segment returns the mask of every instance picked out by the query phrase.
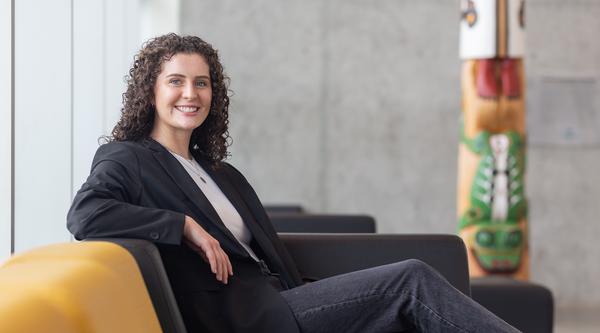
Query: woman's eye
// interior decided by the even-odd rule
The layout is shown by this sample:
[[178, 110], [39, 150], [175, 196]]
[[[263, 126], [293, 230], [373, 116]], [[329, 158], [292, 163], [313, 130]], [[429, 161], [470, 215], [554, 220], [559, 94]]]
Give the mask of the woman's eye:
[[197, 81], [196, 84], [197, 87], [206, 87], [208, 85], [206, 81]]
[[179, 79], [171, 79], [170, 81], [169, 79], [169, 84], [177, 85], [181, 84], [181, 80]]

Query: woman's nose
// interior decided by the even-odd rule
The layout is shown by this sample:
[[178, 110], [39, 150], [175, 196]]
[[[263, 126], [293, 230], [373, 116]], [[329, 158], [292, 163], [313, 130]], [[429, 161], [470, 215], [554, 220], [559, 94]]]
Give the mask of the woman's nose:
[[197, 97], [196, 89], [195, 88], [193, 84], [186, 84], [184, 87], [183, 96], [184, 98], [189, 99], [193, 99]]

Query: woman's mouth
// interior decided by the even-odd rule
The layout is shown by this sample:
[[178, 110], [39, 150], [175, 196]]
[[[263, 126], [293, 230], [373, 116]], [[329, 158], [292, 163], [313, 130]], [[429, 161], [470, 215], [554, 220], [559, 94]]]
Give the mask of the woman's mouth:
[[176, 109], [181, 112], [188, 113], [192, 113], [196, 112], [201, 108], [194, 106], [175, 106], [175, 110]]

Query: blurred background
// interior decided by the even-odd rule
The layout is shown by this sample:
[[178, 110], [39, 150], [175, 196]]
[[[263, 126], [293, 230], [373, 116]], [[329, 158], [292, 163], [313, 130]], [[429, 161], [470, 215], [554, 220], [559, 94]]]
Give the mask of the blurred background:
[[[143, 40], [168, 32], [198, 35], [217, 48], [231, 81], [230, 133], [233, 139], [230, 161], [243, 172], [265, 203], [298, 204], [313, 212], [358, 213], [374, 215], [380, 233], [456, 233], [457, 156], [461, 103], [459, 45], [459, 0], [408, 1], [304, 0], [207, 1], [187, 0], [55, 0], [0, 0], [0, 258], [43, 244], [70, 240], [64, 221], [71, 199], [86, 178], [100, 136], [109, 133], [118, 118], [125, 76]], [[526, 0], [527, 55], [524, 62], [527, 74], [527, 191], [530, 207], [531, 280], [545, 285], [553, 291], [560, 321], [580, 320], [600, 315], [600, 241], [600, 84], [600, 42], [600, 0]]]

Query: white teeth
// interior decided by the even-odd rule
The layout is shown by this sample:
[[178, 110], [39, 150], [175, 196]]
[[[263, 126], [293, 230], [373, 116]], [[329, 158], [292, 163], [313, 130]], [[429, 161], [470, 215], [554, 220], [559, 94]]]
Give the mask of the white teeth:
[[195, 112], [199, 109], [198, 107], [186, 106], [177, 106], [176, 109], [182, 112]]

